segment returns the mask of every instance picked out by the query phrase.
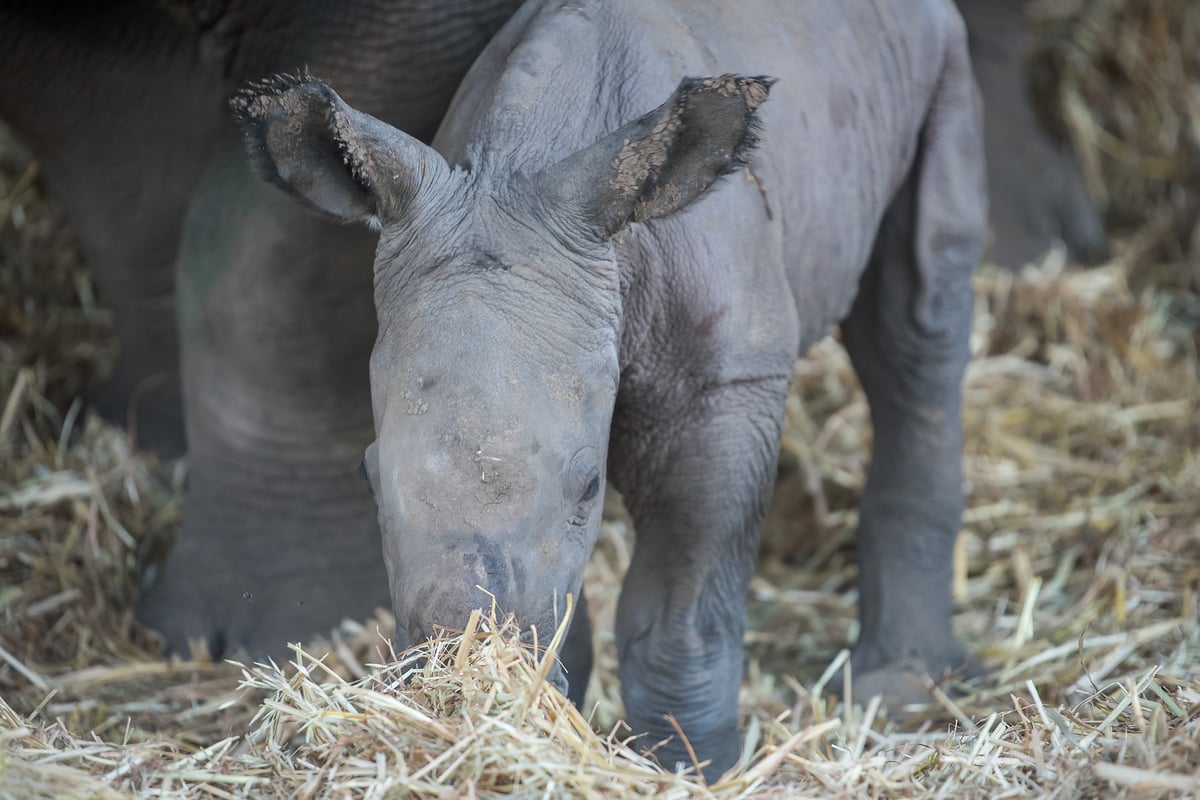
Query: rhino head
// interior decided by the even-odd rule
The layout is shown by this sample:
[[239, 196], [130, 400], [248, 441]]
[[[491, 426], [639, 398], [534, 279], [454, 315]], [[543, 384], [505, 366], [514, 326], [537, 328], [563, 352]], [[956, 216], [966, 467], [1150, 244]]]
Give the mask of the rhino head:
[[479, 157], [469, 169], [449, 165], [438, 152], [387, 124], [350, 107], [327, 85], [308, 76], [276, 79], [246, 89], [232, 102], [259, 174], [319, 212], [379, 231], [373, 278], [379, 330], [369, 366], [376, 438], [366, 449], [364, 466], [376, 498], [400, 646], [424, 639], [436, 626], [461, 627], [471, 610], [492, 604], [545, 633], [556, 628], [567, 593], [578, 593], [586, 561], [597, 537], [605, 485], [608, 439], [621, 371], [617, 348], [622, 329], [623, 280], [611, 239], [631, 224], [676, 213], [741, 163], [755, 142], [755, 109], [767, 98], [769, 80], [731, 76], [684, 80], [663, 105], [591, 145], [534, 172], [488, 158], [486, 138], [474, 146]]

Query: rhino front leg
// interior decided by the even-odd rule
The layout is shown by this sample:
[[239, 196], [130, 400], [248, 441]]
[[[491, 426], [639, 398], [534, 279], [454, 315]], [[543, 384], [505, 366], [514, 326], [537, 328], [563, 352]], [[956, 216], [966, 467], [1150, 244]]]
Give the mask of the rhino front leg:
[[674, 717], [710, 778], [720, 776], [740, 755], [737, 700], [742, 676], [746, 594], [754, 566], [760, 529], [773, 485], [788, 379], [780, 378], [706, 391], [692, 398], [685, 412], [636, 437], [635, 460], [624, 459], [615, 467], [637, 532], [636, 546], [619, 602], [616, 629], [622, 692], [628, 722], [648, 747], [669, 739], [654, 754], [667, 769], [692, 762], [669, 717]]

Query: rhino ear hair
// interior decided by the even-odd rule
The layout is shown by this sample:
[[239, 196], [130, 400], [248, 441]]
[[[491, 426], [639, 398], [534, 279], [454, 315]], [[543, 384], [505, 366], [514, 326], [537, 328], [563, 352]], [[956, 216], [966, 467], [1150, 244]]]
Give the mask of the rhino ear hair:
[[229, 101], [236, 121], [243, 133], [254, 170], [267, 181], [286, 191], [313, 209], [342, 221], [364, 223], [378, 230], [382, 220], [400, 216], [416, 198], [420, 186], [436, 171], [449, 171], [445, 162], [437, 152], [384, 122], [350, 107], [326, 84], [305, 72], [299, 76], [280, 75], [246, 86]]
[[537, 189], [582, 222], [598, 237], [607, 239], [629, 223], [663, 217], [684, 208], [724, 176], [744, 166], [758, 140], [758, 108], [767, 98], [773, 78], [726, 75], [708, 78], [685, 78], [665, 104], [535, 175]]

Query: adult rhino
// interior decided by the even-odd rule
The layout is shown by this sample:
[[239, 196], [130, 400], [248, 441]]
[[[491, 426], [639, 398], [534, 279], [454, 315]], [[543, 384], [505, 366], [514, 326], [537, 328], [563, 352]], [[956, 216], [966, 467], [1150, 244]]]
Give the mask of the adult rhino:
[[372, 436], [366, 365], [375, 333], [370, 277], [361, 267], [374, 248], [370, 234], [313, 218], [252, 176], [226, 101], [244, 81], [306, 64], [337, 81], [354, 103], [422, 139], [431, 138], [460, 80], [482, 48], [518, 5], [518, 0], [138, 0], [116, 3], [15, 0], [0, 4], [0, 116], [29, 146], [96, 276], [103, 300], [114, 310], [121, 351], [115, 371], [92, 395], [103, 414], [128, 425], [139, 443], [173, 453], [188, 445], [188, 485], [181, 536], [164, 565], [150, 564], [139, 616], [166, 636], [169, 649], [187, 651], [190, 639], [203, 641], [215, 658], [245, 647], [252, 655], [286, 654], [286, 643], [331, 628], [346, 616], [363, 619], [388, 600], [374, 504], [357, 471], [363, 446]]
[[[545, 632], [579, 582], [597, 532], [606, 480], [623, 492], [638, 539], [620, 600], [616, 629], [623, 696], [630, 724], [651, 742], [671, 738], [659, 755], [668, 764], [689, 759], [666, 716], [673, 716], [712, 776], [738, 758], [737, 708], [747, 587], [776, 463], [784, 406], [795, 359], [837, 323], [868, 397], [875, 435], [858, 530], [861, 633], [850, 662], [857, 697], [881, 693], [894, 705], [922, 695], [920, 676], [944, 677], [965, 663], [951, 624], [951, 557], [962, 509], [960, 386], [968, 355], [973, 273], [987, 232], [983, 144], [963, 22], [950, 0], [905, 3], [771, 0], [709, 5], [670, 0], [532, 1], [492, 41], [464, 81], [431, 148], [345, 103], [327, 84], [309, 77], [281, 78], [249, 89], [233, 102], [260, 174], [315, 210], [380, 231], [372, 276], [379, 327], [369, 374], [376, 435], [364, 461], [377, 501], [400, 646], [421, 639], [437, 625], [462, 625], [471, 610], [492, 602]], [[572, 688], [587, 675], [568, 671]]]

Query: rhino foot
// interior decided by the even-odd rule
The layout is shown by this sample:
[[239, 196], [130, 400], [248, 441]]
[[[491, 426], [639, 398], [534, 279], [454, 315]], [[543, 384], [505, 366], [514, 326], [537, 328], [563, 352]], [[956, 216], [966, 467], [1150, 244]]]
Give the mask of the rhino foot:
[[377, 608], [388, 605], [381, 558], [377, 569], [334, 570], [326, 564], [312, 562], [304, 568], [281, 574], [277, 564], [226, 562], [218, 569], [198, 568], [185, 552], [173, 552], [159, 579], [149, 588], [137, 610], [138, 620], [164, 637], [167, 653], [185, 656], [206, 654], [214, 660], [241, 656], [289, 659], [288, 644], [326, 635], [344, 619], [364, 620], [372, 616]]
[[[947, 663], [932, 665], [923, 658], [911, 658], [860, 671], [851, 670], [851, 701], [862, 706], [878, 695], [884, 707], [891, 713], [903, 712], [914, 706], [923, 706], [934, 702], [931, 686], [937, 686], [953, 696], [953, 683], [986, 675], [987, 671], [980, 661], [966, 657], [953, 664]], [[840, 674], [830, 683], [830, 693], [844, 700], [844, 675]]]

